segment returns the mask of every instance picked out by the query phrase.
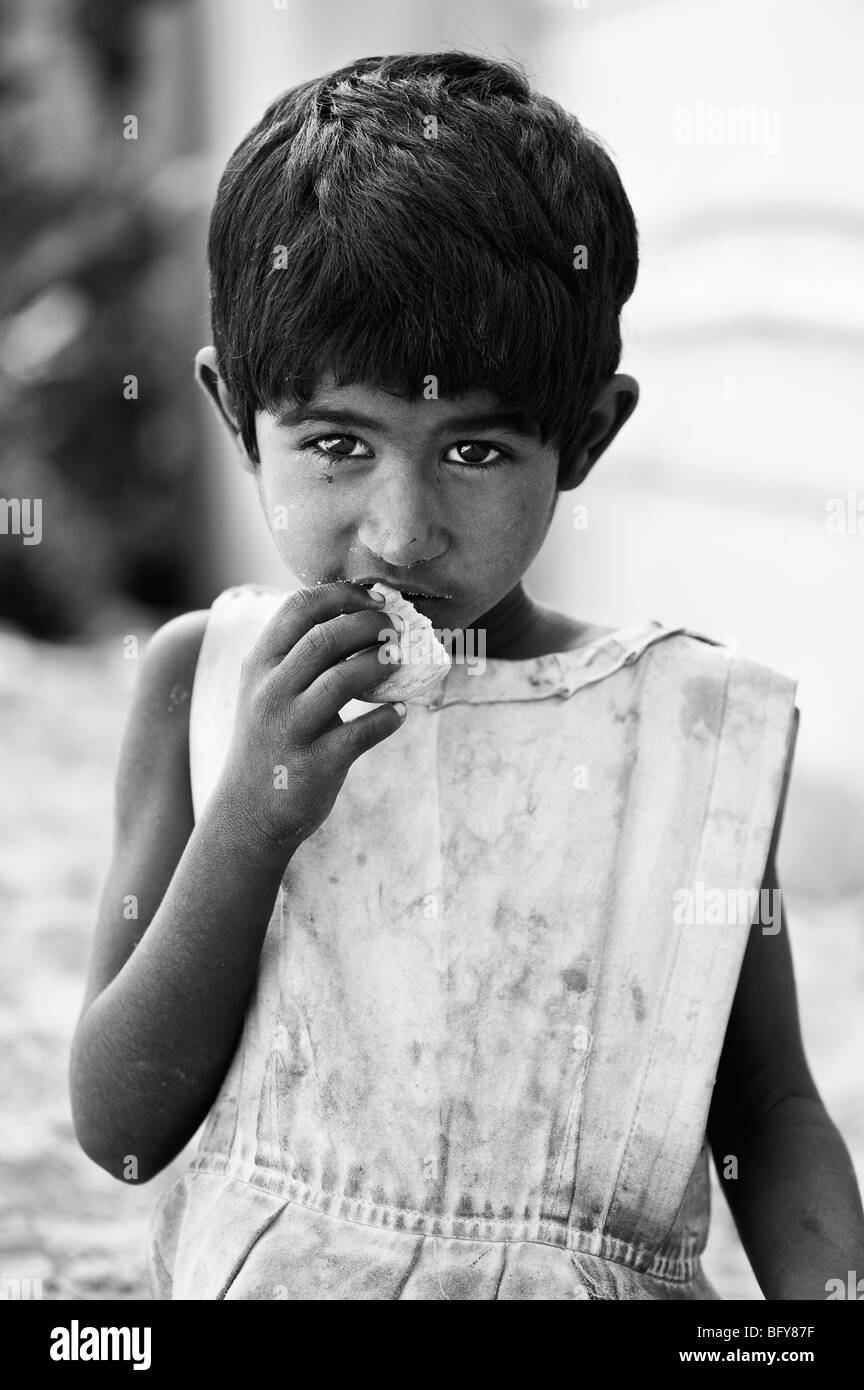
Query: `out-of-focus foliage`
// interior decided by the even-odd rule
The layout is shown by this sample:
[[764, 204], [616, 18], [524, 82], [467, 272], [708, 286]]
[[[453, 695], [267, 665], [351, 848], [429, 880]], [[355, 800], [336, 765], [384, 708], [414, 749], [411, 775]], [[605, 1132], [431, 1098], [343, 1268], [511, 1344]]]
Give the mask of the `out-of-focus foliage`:
[[[136, 0], [85, 0], [29, 6], [4, 2], [0, 8], [0, 258], [4, 270], [0, 296], [0, 497], [42, 499], [41, 543], [25, 545], [20, 535], [0, 534], [0, 617], [39, 637], [60, 638], [94, 631], [119, 599], [170, 610], [185, 603], [192, 577], [188, 520], [197, 452], [183, 329], [195, 267], [188, 264], [188, 205], [173, 195], [163, 173], [177, 152], [170, 133], [141, 121], [137, 139], [124, 139], [125, 118], [144, 109], [158, 51], [152, 23], [183, 8]], [[124, 379], [137, 377], [137, 399], [124, 399]]]

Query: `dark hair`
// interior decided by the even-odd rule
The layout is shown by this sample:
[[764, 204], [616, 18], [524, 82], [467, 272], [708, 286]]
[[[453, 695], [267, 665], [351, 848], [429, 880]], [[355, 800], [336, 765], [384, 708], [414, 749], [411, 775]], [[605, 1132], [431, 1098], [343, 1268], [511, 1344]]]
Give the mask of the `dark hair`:
[[[586, 419], [593, 396], [621, 359], [619, 314], [635, 285], [639, 257], [635, 218], [613, 163], [595, 136], [554, 101], [533, 91], [520, 67], [457, 51], [368, 57], [282, 93], [234, 151], [220, 181], [209, 228], [210, 304], [215, 352], [251, 458], [258, 461], [254, 413], [309, 398], [328, 367], [340, 385], [364, 380], [413, 401], [423, 394], [424, 377], [434, 373], [441, 397], [487, 389], [522, 411], [544, 440], [560, 447], [562, 466]], [[586, 247], [587, 268], [574, 268], [574, 247]]]

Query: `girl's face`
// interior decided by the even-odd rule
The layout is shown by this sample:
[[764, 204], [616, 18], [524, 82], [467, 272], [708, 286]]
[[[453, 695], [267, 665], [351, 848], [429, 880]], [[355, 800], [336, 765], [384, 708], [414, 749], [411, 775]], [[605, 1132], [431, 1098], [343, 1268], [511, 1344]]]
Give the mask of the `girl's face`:
[[487, 392], [409, 403], [376, 387], [356, 384], [339, 388], [326, 376], [307, 407], [286, 406], [278, 416], [259, 411], [256, 426], [260, 466], [255, 470], [262, 505], [279, 554], [304, 587], [323, 581], [381, 579], [408, 594], [425, 589], [442, 597], [410, 600], [438, 628], [490, 627], [496, 648], [507, 644], [506, 615], [520, 608], [522, 576], [539, 551], [553, 517], [557, 496], [558, 449], [541, 446], [537, 433]]

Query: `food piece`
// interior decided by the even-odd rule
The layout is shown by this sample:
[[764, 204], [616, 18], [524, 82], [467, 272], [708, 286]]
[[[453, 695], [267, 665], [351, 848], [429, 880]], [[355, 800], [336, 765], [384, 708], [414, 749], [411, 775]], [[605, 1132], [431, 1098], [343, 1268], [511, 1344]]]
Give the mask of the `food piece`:
[[382, 668], [389, 673], [362, 695], [365, 702], [393, 702], [427, 693], [442, 679], [451, 666], [450, 655], [436, 636], [431, 621], [417, 610], [398, 590], [377, 581], [370, 588], [371, 593], [379, 592], [385, 597], [385, 605], [381, 612], [385, 621], [382, 626], [390, 626], [399, 634], [398, 638], [389, 640], [392, 648], [398, 641], [400, 664], [395, 667], [382, 662]]

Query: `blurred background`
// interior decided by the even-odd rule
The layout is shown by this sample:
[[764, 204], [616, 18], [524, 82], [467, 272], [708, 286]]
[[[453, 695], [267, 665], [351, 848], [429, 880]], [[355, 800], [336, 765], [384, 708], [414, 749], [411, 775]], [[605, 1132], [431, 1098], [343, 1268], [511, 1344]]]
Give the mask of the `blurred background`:
[[[864, 49], [864, 10], [851, 0], [781, 0], [440, 0], [434, 5], [338, 0], [0, 0], [0, 421], [0, 499], [42, 499], [41, 535], [32, 512], [0, 509], [0, 684], [4, 786], [0, 830], [0, 1038], [6, 1062], [0, 1080], [0, 1278], [40, 1279], [44, 1298], [145, 1298], [144, 1233], [148, 1211], [186, 1158], [144, 1188], [124, 1188], [87, 1161], [75, 1146], [66, 1093], [66, 1064], [111, 837], [114, 767], [137, 670], [134, 645], [175, 612], [208, 605], [223, 587], [245, 581], [297, 586], [278, 561], [250, 479], [220, 439], [192, 379], [193, 352], [207, 341], [206, 223], [219, 175], [233, 148], [278, 91], [367, 54], [453, 48], [525, 62], [531, 80], [601, 136], [615, 159], [639, 222], [642, 260], [638, 288], [624, 314], [624, 369], [642, 384], [639, 410], [580, 492], [563, 494], [547, 543], [525, 581], [534, 597], [588, 621], [618, 625], [655, 617], [722, 638], [797, 678], [802, 719], [780, 858], [805, 1037], [814, 1077], [864, 1179], [864, 791], [861, 709], [864, 680], [864, 186], [858, 176], [864, 125], [859, 56]], [[717, 1189], [706, 1268], [723, 1298], [762, 1298]]]

